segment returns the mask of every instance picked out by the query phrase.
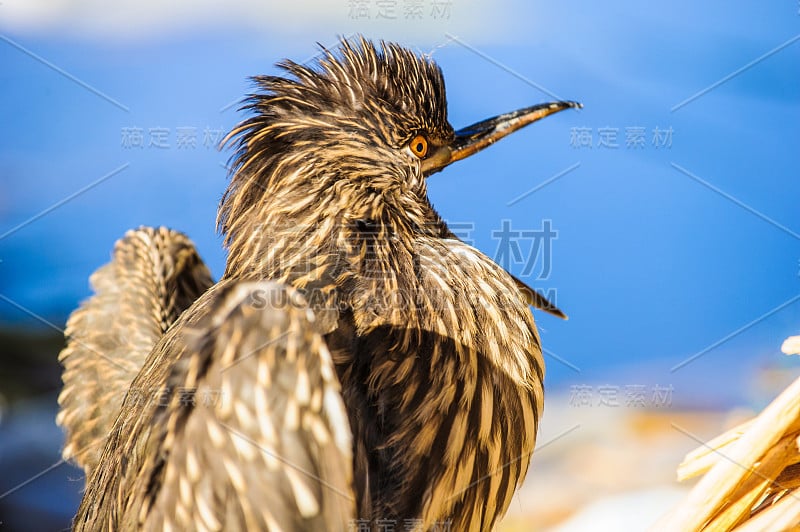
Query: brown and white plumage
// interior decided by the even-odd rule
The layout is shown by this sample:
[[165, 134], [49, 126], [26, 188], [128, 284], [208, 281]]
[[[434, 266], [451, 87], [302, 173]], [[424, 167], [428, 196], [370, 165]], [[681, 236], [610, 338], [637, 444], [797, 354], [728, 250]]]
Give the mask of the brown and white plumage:
[[[519, 282], [486, 256], [455, 238], [427, 199], [426, 177], [530, 122], [577, 104], [562, 102], [528, 108], [455, 132], [447, 121], [444, 81], [435, 63], [396, 45], [376, 46], [362, 39], [358, 44], [343, 42], [338, 56], [328, 51], [316, 69], [284, 62], [287, 77], [256, 77], [260, 91], [248, 100], [253, 116], [231, 133], [236, 146], [233, 177], [220, 207], [218, 219], [229, 253], [225, 276], [150, 341], [153, 349], [143, 356], [145, 341], [130, 345], [132, 363], [142, 367], [135, 376], [104, 383], [95, 371], [94, 396], [129, 390], [115, 420], [100, 415], [96, 426], [111, 429], [99, 459], [87, 460], [87, 490], [75, 522], [76, 528], [257, 529], [283, 530], [340, 529], [359, 520], [375, 527], [381, 522], [427, 529], [446, 524], [454, 530], [489, 530], [505, 511], [528, 466], [543, 405], [543, 363], [538, 333], [525, 301], [545, 301], [520, 292]], [[66, 400], [75, 392], [83, 359], [77, 346], [106, 322], [103, 287], [72, 319], [71, 340], [63, 354]], [[145, 290], [155, 270], [132, 267], [124, 291], [153, 297], [132, 314], [149, 315], [169, 302], [169, 295]], [[78, 435], [83, 405], [64, 400], [59, 422]], [[218, 401], [200, 404], [197, 395], [218, 392]], [[160, 401], [141, 400], [151, 391], [166, 389]], [[188, 401], [177, 390], [189, 390], [195, 401]], [[71, 456], [79, 440], [71, 438]]]
[[[271, 282], [221, 282], [203, 295], [162, 338], [131, 385], [120, 416], [113, 425], [99, 467], [87, 481], [87, 490], [75, 521], [76, 529], [111, 529], [308, 530], [330, 525], [334, 530], [345, 526], [356, 510], [352, 492], [351, 439], [330, 356], [320, 335], [314, 332], [313, 314], [297, 291]], [[282, 309], [262, 304], [258, 302], [282, 301]]]
[[199, 258], [191, 241], [183, 234], [166, 229], [142, 228], [129, 232], [116, 244], [112, 262], [92, 274], [91, 282], [96, 294], [69, 318], [66, 330], [68, 344], [58, 357], [64, 366], [63, 378], [65, 385], [59, 397], [60, 411], [56, 421], [67, 430], [67, 440], [63, 453], [66, 458], [74, 459], [89, 475], [96, 466], [106, 437], [130, 384], [141, 368], [145, 359], [157, 342], [182, 312], [213, 284], [209, 271]]

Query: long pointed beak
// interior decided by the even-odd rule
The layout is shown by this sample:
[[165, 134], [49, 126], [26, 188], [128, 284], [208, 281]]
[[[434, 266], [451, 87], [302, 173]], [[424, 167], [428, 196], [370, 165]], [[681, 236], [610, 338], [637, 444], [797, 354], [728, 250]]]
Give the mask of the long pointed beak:
[[497, 116], [477, 123], [457, 131], [453, 142], [448, 145], [437, 147], [431, 155], [422, 161], [422, 173], [426, 176], [439, 171], [454, 162], [463, 159], [480, 151], [504, 137], [530, 124], [550, 115], [569, 108], [583, 108], [582, 104], [572, 101], [555, 102], [540, 104]]

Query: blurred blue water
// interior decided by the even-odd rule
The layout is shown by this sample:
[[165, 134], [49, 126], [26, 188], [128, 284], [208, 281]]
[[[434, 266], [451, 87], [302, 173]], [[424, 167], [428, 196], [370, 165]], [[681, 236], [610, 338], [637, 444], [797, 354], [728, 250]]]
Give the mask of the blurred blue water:
[[3, 530], [35, 531], [52, 530], [62, 530], [68, 527], [79, 503], [84, 481], [82, 471], [67, 463], [60, 462], [60, 450], [63, 444], [63, 435], [54, 422], [57, 405], [55, 396], [47, 396], [15, 404], [3, 414], [0, 431], [0, 525]]

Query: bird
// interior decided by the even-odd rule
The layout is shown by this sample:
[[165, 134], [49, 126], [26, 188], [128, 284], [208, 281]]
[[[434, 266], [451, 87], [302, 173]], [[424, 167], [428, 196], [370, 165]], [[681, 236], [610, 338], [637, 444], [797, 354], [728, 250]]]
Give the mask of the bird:
[[542, 345], [529, 304], [565, 318], [558, 308], [475, 248], [459, 240], [433, 206], [426, 191], [429, 177], [540, 118], [581, 105], [573, 100], [544, 103], [500, 115], [456, 131], [448, 121], [444, 74], [432, 58], [397, 44], [345, 38], [310, 65], [284, 60], [279, 75], [253, 77], [256, 88], [243, 102], [248, 115], [223, 141], [233, 149], [230, 182], [220, 202], [216, 223], [228, 255], [223, 277], [215, 283], [189, 237], [173, 229], [145, 227], [130, 231], [115, 245], [111, 261], [90, 277], [95, 292], [67, 320], [67, 343], [60, 355], [64, 384], [57, 421], [67, 433], [63, 455], [85, 469], [86, 486], [73, 529], [344, 530], [490, 530], [503, 515], [527, 471], [544, 405]]

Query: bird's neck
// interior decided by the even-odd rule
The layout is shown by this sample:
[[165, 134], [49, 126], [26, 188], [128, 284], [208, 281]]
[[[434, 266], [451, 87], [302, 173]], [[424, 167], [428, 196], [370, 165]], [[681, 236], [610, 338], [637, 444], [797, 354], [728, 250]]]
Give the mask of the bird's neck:
[[[350, 306], [356, 300], [393, 297], [409, 283], [413, 274], [413, 241], [420, 236], [438, 237], [448, 231], [426, 199], [424, 184], [416, 183], [417, 190], [391, 186], [379, 193], [373, 188], [341, 180], [323, 178], [283, 179], [279, 188], [276, 180], [266, 180], [267, 186], [259, 188], [246, 181], [233, 182], [221, 206], [220, 213], [229, 254], [224, 278], [237, 279], [271, 279], [288, 284], [304, 292], [314, 312]], [[391, 318], [401, 322], [406, 318], [398, 315]]]

